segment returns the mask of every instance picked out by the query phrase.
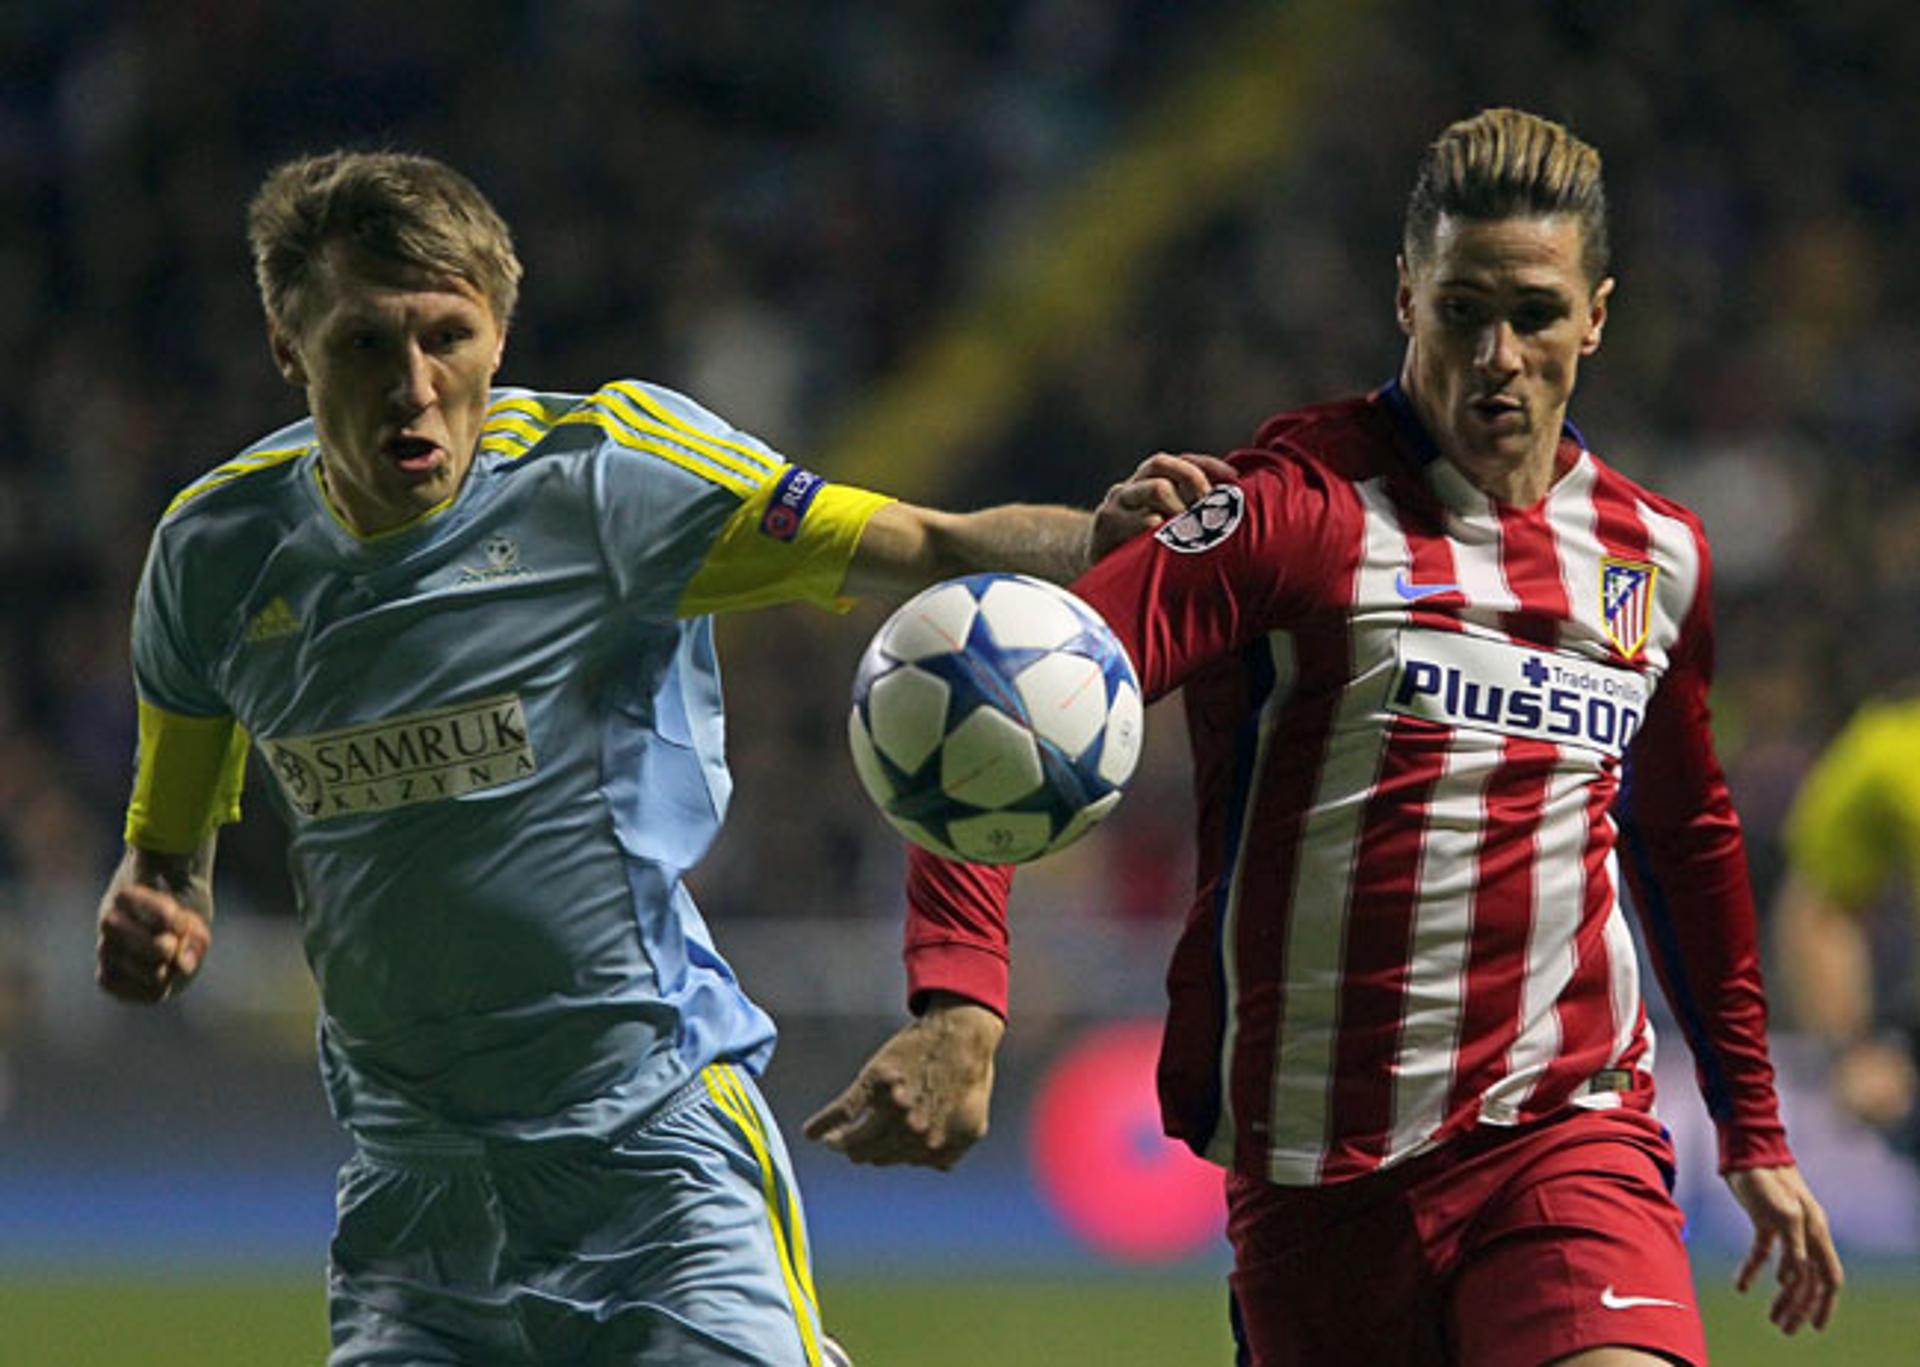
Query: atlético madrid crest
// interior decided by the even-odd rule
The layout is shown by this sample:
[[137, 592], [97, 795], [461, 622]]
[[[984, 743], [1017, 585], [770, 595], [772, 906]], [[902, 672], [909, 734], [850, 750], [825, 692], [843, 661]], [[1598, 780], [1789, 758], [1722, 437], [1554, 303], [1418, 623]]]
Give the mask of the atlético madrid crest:
[[1658, 567], [1651, 563], [1603, 556], [1601, 582], [1603, 616], [1607, 637], [1624, 658], [1633, 659], [1640, 653], [1647, 639]]

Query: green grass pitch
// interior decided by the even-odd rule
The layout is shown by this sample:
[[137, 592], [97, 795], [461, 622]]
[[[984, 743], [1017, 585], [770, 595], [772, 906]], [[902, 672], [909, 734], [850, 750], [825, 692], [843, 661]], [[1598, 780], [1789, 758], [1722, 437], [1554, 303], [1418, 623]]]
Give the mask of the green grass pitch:
[[[1218, 1284], [1129, 1278], [1001, 1281], [968, 1278], [952, 1281], [852, 1281], [822, 1285], [830, 1326], [850, 1347], [860, 1367], [1078, 1367], [1159, 1367], [1231, 1363]], [[251, 1367], [321, 1363], [326, 1347], [320, 1276], [301, 1279], [58, 1279], [12, 1276], [0, 1280], [0, 1361], [43, 1367]], [[1877, 1367], [1914, 1363], [1920, 1342], [1920, 1281], [1868, 1277], [1849, 1287], [1839, 1320], [1826, 1334], [1783, 1339], [1765, 1323], [1762, 1305], [1718, 1288], [1719, 1273], [1702, 1277], [1715, 1362], [1740, 1367]]]

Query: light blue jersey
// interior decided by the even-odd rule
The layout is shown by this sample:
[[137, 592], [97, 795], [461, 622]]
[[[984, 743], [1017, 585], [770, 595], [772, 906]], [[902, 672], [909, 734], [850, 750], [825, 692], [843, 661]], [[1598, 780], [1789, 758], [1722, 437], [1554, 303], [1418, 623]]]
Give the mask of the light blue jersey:
[[774, 1025], [734, 981], [682, 881], [713, 840], [728, 803], [721, 690], [708, 612], [802, 597], [832, 605], [877, 496], [823, 483], [677, 393], [624, 381], [585, 397], [497, 390], [470, 474], [453, 500], [403, 527], [368, 538], [352, 533], [327, 502], [311, 421], [278, 432], [183, 491], [158, 528], [138, 596], [133, 636], [143, 747], [127, 837], [143, 848], [187, 850], [232, 811], [245, 732], [260, 749], [291, 834], [290, 862], [309, 961], [321, 988], [321, 1061], [334, 1113], [359, 1137], [402, 1142], [616, 1137], [718, 1060], [759, 1071], [773, 1049]]

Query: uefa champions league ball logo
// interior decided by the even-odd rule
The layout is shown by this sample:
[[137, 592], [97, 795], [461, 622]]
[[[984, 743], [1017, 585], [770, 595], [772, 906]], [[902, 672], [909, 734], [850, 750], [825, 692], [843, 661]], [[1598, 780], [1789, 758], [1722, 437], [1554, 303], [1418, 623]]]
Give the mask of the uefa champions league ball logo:
[[1203, 552], [1220, 543], [1238, 527], [1244, 515], [1244, 495], [1238, 486], [1229, 484], [1216, 487], [1180, 515], [1158, 529], [1154, 534], [1160, 542], [1176, 552], [1192, 554]]

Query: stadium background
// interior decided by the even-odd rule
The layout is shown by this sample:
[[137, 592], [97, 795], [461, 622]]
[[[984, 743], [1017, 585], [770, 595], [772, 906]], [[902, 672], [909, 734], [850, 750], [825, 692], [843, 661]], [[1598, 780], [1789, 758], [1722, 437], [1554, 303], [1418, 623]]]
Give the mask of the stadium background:
[[[1920, 18], [1896, 0], [1684, 4], [981, 0], [973, 4], [523, 3], [60, 0], [0, 10], [0, 870], [0, 1363], [306, 1362], [320, 1355], [319, 1274], [340, 1140], [326, 1118], [311, 1064], [311, 1013], [273, 821], [261, 802], [222, 840], [219, 944], [207, 974], [176, 1010], [137, 1013], [110, 1005], [90, 985], [91, 908], [115, 854], [133, 727], [124, 652], [125, 611], [151, 523], [173, 490], [300, 408], [269, 367], [240, 231], [243, 202], [275, 159], [337, 144], [421, 148], [468, 170], [514, 224], [529, 276], [503, 379], [561, 389], [632, 373], [685, 389], [822, 473], [957, 507], [1015, 498], [1088, 501], [1148, 450], [1231, 448], [1270, 410], [1379, 383], [1398, 361], [1390, 266], [1410, 171], [1426, 137], [1475, 107], [1514, 102], [1567, 120], [1605, 152], [1621, 281], [1606, 349], [1585, 374], [1573, 415], [1604, 454], [1703, 513], [1719, 551], [1721, 741], [1765, 896], [1778, 884], [1777, 828], [1800, 774], [1855, 701], [1920, 668], [1920, 274], [1920, 174], [1903, 131], [1920, 127]], [[1104, 831], [1022, 879], [1014, 1003], [992, 1138], [954, 1175], [861, 1172], [800, 1152], [829, 1319], [872, 1364], [1224, 1362], [1222, 1251], [1190, 1173], [1152, 1142], [1126, 1022], [1154, 1016], [1188, 859], [1178, 713], [1157, 708], [1138, 788]], [[696, 881], [721, 944], [785, 1030], [768, 1089], [791, 1133], [899, 1018], [897, 851], [861, 800], [843, 751], [844, 687], [877, 611], [843, 620], [784, 610], [724, 624], [737, 794], [729, 830]], [[1835, 1334], [1778, 1361], [1906, 1362], [1920, 1319], [1920, 1185], [1909, 1168], [1822, 1103], [1818, 1057], [1778, 1039], [1793, 1133], [1862, 1283]], [[1725, 1282], [1741, 1224], [1721, 1196], [1675, 1031], [1662, 1064], [1704, 1288]], [[1708, 1305], [1721, 1361], [1773, 1362], [1759, 1305]], [[1112, 1224], [1091, 1239], [1041, 1173], [1094, 1175]], [[1905, 983], [1908, 922], [1889, 907], [1881, 957], [1890, 990]]]

